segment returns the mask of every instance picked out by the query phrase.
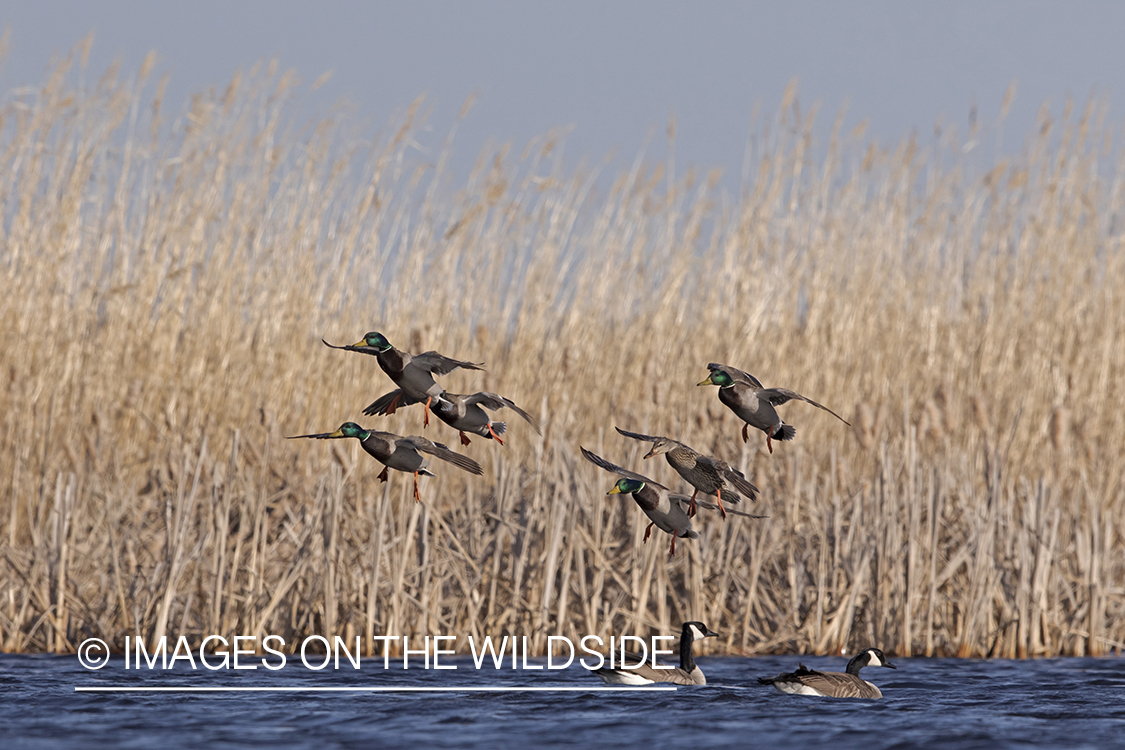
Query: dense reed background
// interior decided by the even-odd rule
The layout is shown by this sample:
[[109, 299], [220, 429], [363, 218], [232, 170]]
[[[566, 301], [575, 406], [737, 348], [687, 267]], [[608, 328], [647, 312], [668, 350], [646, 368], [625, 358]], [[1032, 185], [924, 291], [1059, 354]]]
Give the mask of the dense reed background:
[[[6, 92], [0, 112], [0, 347], [4, 352], [0, 412], [0, 647], [8, 651], [69, 651], [89, 635], [123, 646], [124, 635], [284, 634], [290, 644], [306, 634], [527, 634], [540, 652], [549, 634], [676, 632], [683, 618], [703, 619], [723, 636], [710, 650], [834, 652], [874, 644], [896, 654], [1027, 656], [1104, 653], [1125, 643], [1125, 416], [1123, 177], [1121, 141], [1096, 102], [1042, 120], [1013, 159], [992, 161], [999, 127], [945, 127], [886, 148], [837, 124], [827, 142], [791, 91], [775, 116], [758, 121], [737, 196], [719, 178], [641, 159], [621, 174], [565, 166], [555, 137], [487, 150], [468, 180], [454, 181], [439, 154], [418, 149], [421, 103], [372, 138], [342, 109], [308, 124], [292, 113], [301, 84], [271, 64], [235, 77], [225, 91], [200, 93], [184, 108], [163, 101], [163, 85], [142, 71], [82, 73], [81, 48], [43, 86]], [[372, 358], [326, 349], [319, 339], [348, 344], [377, 329], [401, 347], [487, 362], [488, 373], [456, 372], [443, 380], [449, 391], [497, 390], [542, 420], [543, 437], [513, 418], [505, 447], [480, 439], [464, 450], [486, 468], [481, 479], [440, 464], [412, 503], [409, 476], [376, 482], [381, 467], [353, 441], [285, 441], [283, 436], [333, 429], [346, 419], [404, 434], [423, 434], [417, 407], [387, 419], [361, 418], [361, 408], [391, 387]], [[645, 447], [616, 435], [613, 426], [676, 437], [742, 467], [763, 491], [753, 509], [769, 520], [697, 518], [701, 535], [668, 560], [666, 534], [641, 544], [645, 519], [630, 499], [604, 497], [615, 478], [581, 459], [579, 444], [682, 489], [663, 461], [640, 462]], [[710, 360], [730, 363], [825, 403], [854, 422], [854, 430], [803, 404], [783, 408], [798, 437], [767, 455], [760, 432], [743, 446], [737, 420], [700, 381]], [[437, 421], [424, 434], [459, 449], [456, 433]]]

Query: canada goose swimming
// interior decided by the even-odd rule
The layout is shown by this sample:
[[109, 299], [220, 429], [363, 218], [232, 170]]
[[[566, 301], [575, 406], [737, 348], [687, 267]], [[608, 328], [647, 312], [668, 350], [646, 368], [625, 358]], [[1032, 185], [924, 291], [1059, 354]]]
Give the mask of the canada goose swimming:
[[727, 514], [722, 502], [724, 490], [730, 503], [741, 502], [740, 492], [745, 493], [753, 502], [759, 491], [743, 474], [720, 459], [700, 454], [685, 444], [667, 437], [645, 435], [614, 428], [621, 434], [632, 439], [653, 443], [652, 449], [645, 456], [645, 460], [664, 453], [666, 461], [694, 488], [688, 512], [689, 517], [695, 515], [696, 498], [699, 492], [717, 496], [719, 508], [725, 520]]
[[[676, 537], [696, 539], [700, 536], [691, 528], [692, 523], [685, 510], [691, 505], [689, 496], [672, 492], [666, 487], [648, 478], [618, 466], [582, 447], [581, 452], [586, 459], [603, 469], [622, 477], [607, 494], [632, 494], [637, 504], [651, 521], [645, 531], [643, 542], [647, 543], [653, 525], [672, 535], [670, 556], [674, 556]], [[719, 506], [699, 499], [696, 505], [713, 510]], [[731, 513], [750, 518], [766, 518], [732, 510]]]
[[458, 368], [484, 370], [482, 364], [456, 360], [431, 351], [416, 355], [395, 349], [381, 333], [369, 331], [361, 341], [349, 346], [335, 346], [322, 341], [328, 347], [369, 354], [375, 356], [381, 368], [400, 388], [404, 396], [411, 399], [388, 403], [386, 414], [393, 414], [397, 407], [418, 402], [424, 402], [424, 426], [428, 426], [430, 406], [433, 400], [442, 398], [443, 390], [434, 380], [433, 375], [444, 375]]
[[[524, 419], [541, 435], [541, 430], [536, 420], [512, 401], [495, 393], [483, 392], [466, 395], [444, 392], [433, 406], [433, 411], [440, 419], [459, 431], [462, 445], [469, 445], [470, 441], [465, 433], [470, 432], [496, 441], [503, 446], [503, 440], [498, 436], [505, 433], [507, 423], [492, 420], [484, 409], [497, 410], [507, 407]], [[381, 396], [364, 410], [365, 415], [383, 415], [393, 413], [394, 407], [417, 403], [405, 395], [400, 388]]]
[[355, 423], [347, 422], [334, 432], [294, 436], [288, 439], [298, 439], [302, 438], [321, 439], [355, 438], [360, 440], [364, 450], [386, 466], [378, 478], [385, 482], [388, 478], [388, 468], [414, 474], [414, 498], [419, 503], [418, 475], [435, 476], [428, 468], [430, 461], [421, 454], [428, 454], [448, 462], [461, 469], [476, 475], [482, 475], [483, 471], [479, 464], [470, 458], [454, 452], [444, 445], [418, 436], [403, 437], [392, 433], [366, 430]]
[[864, 666], [898, 668], [886, 660], [884, 653], [876, 648], [868, 648], [850, 660], [845, 673], [810, 671], [800, 664], [797, 671], [790, 673], [782, 673], [772, 678], [759, 678], [760, 684], [772, 684], [778, 691], [789, 694], [827, 697], [876, 699], [883, 697], [879, 688], [859, 676], [860, 671]]
[[[679, 644], [680, 666], [675, 668], [665, 664], [663, 669], [653, 669], [651, 657], [637, 667], [612, 668], [605, 666], [591, 671], [608, 684], [629, 685], [644, 685], [656, 683], [672, 683], [680, 685], [706, 685], [706, 677], [693, 659], [692, 646], [694, 640], [719, 635], [701, 622], [684, 622]], [[634, 664], [640, 661], [640, 655], [626, 652], [626, 663]]]
[[742, 431], [744, 442], [748, 442], [748, 427], [754, 427], [766, 433], [768, 450], [772, 454], [772, 440], [792, 440], [796, 432], [795, 426], [784, 424], [774, 407], [782, 405], [791, 400], [799, 400], [828, 412], [848, 426], [851, 424], [828, 408], [791, 390], [780, 388], [765, 388], [754, 376], [730, 366], [709, 362], [710, 376], [696, 385], [719, 385], [719, 399], [746, 423]]

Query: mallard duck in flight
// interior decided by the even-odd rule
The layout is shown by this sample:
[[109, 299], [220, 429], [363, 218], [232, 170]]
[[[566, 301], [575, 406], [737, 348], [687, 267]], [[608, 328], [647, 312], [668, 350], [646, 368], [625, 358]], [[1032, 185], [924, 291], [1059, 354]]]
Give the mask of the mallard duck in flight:
[[643, 457], [646, 459], [663, 454], [668, 462], [694, 489], [688, 511], [689, 517], [694, 517], [696, 510], [696, 498], [699, 492], [717, 497], [719, 508], [725, 520], [727, 513], [723, 505], [723, 493], [726, 492], [728, 501], [735, 504], [741, 501], [740, 492], [745, 493], [753, 502], [759, 490], [740, 472], [719, 459], [701, 454], [685, 444], [667, 437], [645, 435], [614, 428], [623, 436], [653, 444], [652, 449]]
[[[503, 446], [504, 442], [499, 436], [505, 433], [507, 426], [505, 422], [493, 421], [484, 409], [495, 410], [509, 408], [525, 420], [541, 435], [541, 429], [535, 419], [509, 399], [494, 393], [482, 392], [466, 395], [444, 392], [433, 406], [434, 413], [443, 421], [459, 432], [462, 445], [469, 445], [470, 441], [465, 433], [469, 432], [494, 440]], [[388, 415], [393, 412], [392, 405], [399, 407], [417, 402], [404, 394], [400, 388], [382, 396], [366, 408], [363, 413], [367, 415]]]
[[[441, 398], [444, 391], [434, 380], [433, 375], [444, 375], [458, 368], [483, 371], [483, 364], [451, 359], [432, 350], [415, 356], [394, 348], [382, 333], [369, 332], [358, 343], [348, 346], [335, 346], [322, 339], [323, 344], [332, 348], [369, 354], [375, 356], [381, 368], [399, 387], [403, 394], [411, 399], [410, 403], [421, 402], [425, 403], [424, 426], [429, 425], [429, 410], [433, 400]], [[393, 414], [396, 408], [406, 403], [390, 403], [388, 414]]]
[[483, 475], [482, 467], [469, 457], [456, 453], [443, 444], [432, 442], [420, 436], [403, 437], [392, 433], [367, 430], [352, 422], [346, 422], [334, 432], [293, 436], [288, 439], [324, 439], [355, 438], [360, 440], [365, 451], [386, 466], [378, 478], [384, 482], [388, 480], [388, 468], [413, 474], [414, 484], [414, 497], [417, 502], [421, 501], [418, 486], [418, 476], [436, 476], [428, 468], [430, 462], [423, 454], [433, 456], [475, 475]]
[[742, 431], [744, 442], [748, 441], [748, 428], [753, 427], [766, 433], [768, 450], [772, 454], [772, 440], [792, 440], [796, 432], [796, 428], [783, 422], [774, 407], [782, 405], [791, 400], [800, 400], [830, 413], [846, 425], [851, 425], [832, 410], [794, 391], [783, 388], [765, 388], [753, 375], [727, 365], [712, 363], [706, 365], [710, 371], [709, 377], [696, 385], [715, 385], [719, 387], [719, 399], [746, 423]]

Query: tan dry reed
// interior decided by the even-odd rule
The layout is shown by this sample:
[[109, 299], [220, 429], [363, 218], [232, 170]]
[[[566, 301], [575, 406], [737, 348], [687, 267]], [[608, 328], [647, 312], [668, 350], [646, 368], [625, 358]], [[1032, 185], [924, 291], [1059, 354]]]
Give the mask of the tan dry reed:
[[[0, 116], [0, 346], [4, 352], [0, 437], [0, 646], [7, 651], [66, 651], [93, 635], [122, 647], [124, 635], [282, 634], [291, 646], [305, 634], [526, 634], [540, 653], [549, 634], [674, 633], [682, 619], [702, 619], [721, 634], [720, 652], [834, 652], [875, 644], [897, 655], [1028, 656], [1104, 653], [1125, 643], [1125, 416], [1123, 177], [1120, 143], [1096, 103], [1041, 121], [1018, 156], [983, 167], [970, 147], [988, 134], [943, 128], [928, 147], [911, 137], [889, 150], [838, 123], [824, 149], [791, 90], [777, 118], [758, 128], [742, 195], [725, 194], [715, 173], [702, 178], [643, 160], [616, 176], [565, 168], [554, 136], [487, 152], [463, 184], [414, 145], [424, 114], [418, 102], [376, 139], [359, 140], [343, 113], [305, 127], [289, 114], [299, 83], [272, 64], [235, 77], [223, 93], [202, 92], [174, 114], [144, 70], [124, 80], [116, 69], [81, 89], [67, 59], [40, 89], [8, 92]], [[287, 442], [283, 437], [356, 421], [409, 435], [422, 432], [417, 409], [384, 420], [359, 418], [362, 406], [391, 387], [371, 358], [325, 349], [318, 338], [346, 344], [378, 329], [400, 346], [486, 361], [488, 374], [455, 372], [443, 381], [451, 391], [495, 390], [516, 400], [544, 422], [542, 439], [515, 418], [505, 448], [480, 439], [464, 450], [486, 466], [482, 479], [440, 465], [416, 505], [401, 474], [379, 485], [379, 466], [352, 442]], [[612, 431], [614, 426], [672, 435], [743, 468], [762, 489], [763, 522], [700, 516], [701, 537], [669, 562], [665, 536], [641, 545], [645, 519], [628, 499], [604, 498], [614, 478], [580, 459], [579, 444], [680, 487], [670, 470]], [[699, 381], [709, 361], [727, 362], [806, 394], [854, 419], [854, 432], [814, 408], [786, 407], [798, 438], [765, 455], [760, 434], [744, 447], [736, 420]], [[457, 436], [438, 422], [426, 434], [455, 446]]]

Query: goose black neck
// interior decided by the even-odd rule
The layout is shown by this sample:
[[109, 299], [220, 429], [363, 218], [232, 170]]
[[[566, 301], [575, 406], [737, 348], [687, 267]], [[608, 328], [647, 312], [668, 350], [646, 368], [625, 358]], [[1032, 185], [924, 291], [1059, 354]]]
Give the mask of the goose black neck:
[[868, 661], [866, 652], [863, 652], [852, 658], [847, 665], [846, 672], [853, 675], [858, 676], [862, 668], [867, 665]]
[[689, 673], [695, 669], [695, 663], [693, 657], [693, 642], [694, 638], [690, 626], [685, 624], [682, 631], [680, 643], [680, 668]]

